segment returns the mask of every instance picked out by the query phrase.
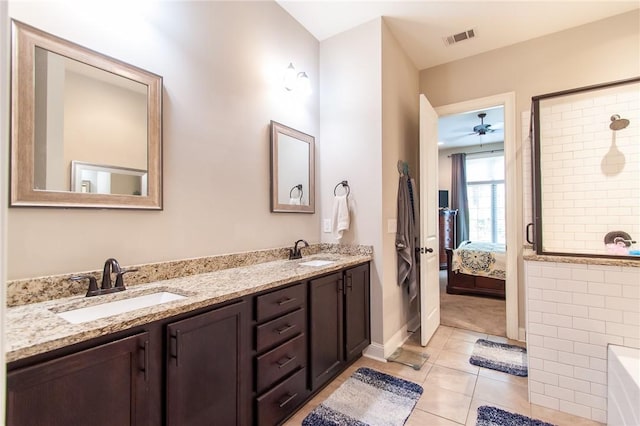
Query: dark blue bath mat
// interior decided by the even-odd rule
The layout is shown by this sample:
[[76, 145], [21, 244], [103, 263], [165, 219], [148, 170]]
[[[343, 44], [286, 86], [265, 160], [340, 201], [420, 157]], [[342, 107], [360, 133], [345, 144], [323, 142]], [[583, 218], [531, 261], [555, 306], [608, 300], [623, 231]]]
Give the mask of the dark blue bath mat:
[[475, 344], [469, 362], [474, 365], [499, 371], [518, 376], [527, 376], [528, 374], [526, 349], [519, 346], [494, 342], [483, 339], [478, 339]]
[[556, 426], [537, 419], [535, 419], [522, 415], [513, 413], [490, 406], [480, 406], [477, 411], [477, 419], [476, 426]]
[[403, 426], [410, 415], [423, 391], [422, 387], [415, 383], [367, 368], [361, 367], [303, 420], [302, 426]]

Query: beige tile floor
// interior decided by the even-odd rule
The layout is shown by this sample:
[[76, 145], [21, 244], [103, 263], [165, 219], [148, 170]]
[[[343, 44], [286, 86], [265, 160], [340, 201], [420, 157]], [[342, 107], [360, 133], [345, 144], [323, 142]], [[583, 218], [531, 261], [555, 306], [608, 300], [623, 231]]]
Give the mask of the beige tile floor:
[[470, 425], [475, 426], [478, 406], [491, 405], [505, 410], [539, 419], [561, 426], [565, 425], [578, 426], [594, 426], [602, 424], [528, 403], [527, 379], [471, 365], [468, 360], [476, 340], [482, 338], [505, 343], [523, 344], [503, 338], [441, 325], [427, 347], [421, 347], [416, 333], [403, 345], [405, 349], [429, 354], [429, 359], [418, 372], [409, 366], [391, 362], [382, 362], [363, 357], [358, 360], [317, 395], [290, 419], [284, 426], [300, 425], [307, 414], [323, 401], [359, 367], [367, 367], [415, 382], [423, 386], [424, 391], [406, 424], [408, 426], [425, 426]]

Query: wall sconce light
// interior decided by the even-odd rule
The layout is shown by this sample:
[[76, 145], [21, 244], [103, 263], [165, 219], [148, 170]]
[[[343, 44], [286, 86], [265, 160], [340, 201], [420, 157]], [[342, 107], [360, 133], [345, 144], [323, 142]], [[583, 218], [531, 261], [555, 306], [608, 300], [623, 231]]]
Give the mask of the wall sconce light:
[[303, 94], [311, 94], [311, 87], [308, 75], [304, 72], [296, 72], [295, 68], [291, 62], [285, 71], [284, 80], [284, 88], [288, 91], [297, 91]]

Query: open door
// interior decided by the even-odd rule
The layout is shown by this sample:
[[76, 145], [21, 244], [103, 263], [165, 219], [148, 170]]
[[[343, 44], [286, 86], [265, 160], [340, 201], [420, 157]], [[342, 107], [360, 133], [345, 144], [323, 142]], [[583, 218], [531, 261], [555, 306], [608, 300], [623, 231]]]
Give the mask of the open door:
[[426, 346], [440, 324], [439, 264], [438, 223], [438, 202], [436, 197], [438, 177], [438, 149], [437, 145], [438, 131], [438, 115], [425, 96], [421, 93], [420, 98], [420, 235], [421, 256], [420, 297], [421, 345]]

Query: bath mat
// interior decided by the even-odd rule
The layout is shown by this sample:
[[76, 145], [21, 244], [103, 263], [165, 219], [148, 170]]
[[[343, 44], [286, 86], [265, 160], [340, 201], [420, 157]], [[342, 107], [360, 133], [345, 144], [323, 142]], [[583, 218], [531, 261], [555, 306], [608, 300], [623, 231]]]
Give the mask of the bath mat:
[[429, 355], [425, 354], [404, 349], [400, 347], [401, 348], [396, 349], [392, 355], [386, 361], [394, 362], [409, 366], [416, 370], [420, 370], [425, 363], [428, 359]]
[[535, 419], [522, 415], [513, 413], [490, 406], [480, 406], [477, 411], [477, 419], [476, 426], [502, 426], [506, 425], [513, 426], [556, 426], [537, 419]]
[[404, 425], [423, 391], [422, 387], [415, 383], [364, 367], [359, 369], [303, 420], [302, 426], [387, 426]]
[[483, 339], [478, 339], [475, 344], [469, 362], [474, 365], [499, 371], [518, 376], [524, 377], [528, 375], [527, 360], [527, 354], [526, 349], [519, 346], [512, 345], [494, 342]]

